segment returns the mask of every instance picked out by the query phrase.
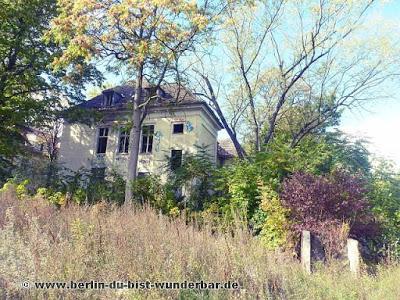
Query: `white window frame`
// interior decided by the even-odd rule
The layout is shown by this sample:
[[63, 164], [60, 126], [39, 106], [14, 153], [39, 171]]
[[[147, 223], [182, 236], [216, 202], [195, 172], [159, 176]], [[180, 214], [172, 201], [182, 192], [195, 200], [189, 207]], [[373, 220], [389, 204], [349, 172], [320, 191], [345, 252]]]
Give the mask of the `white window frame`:
[[[154, 124], [143, 124], [140, 133], [141, 133], [140, 146], [139, 153], [141, 154], [148, 155], [153, 153], [154, 144], [154, 140], [155, 126]], [[147, 140], [146, 151], [142, 151], [143, 145], [143, 128], [146, 127], [150, 127], [148, 126], [153, 126], [153, 132], [151, 136], [152, 136], [152, 141], [151, 146], [152, 144], [151, 151], [148, 151], [149, 145], [148, 141]], [[149, 136], [148, 134], [147, 138]]]
[[[128, 154], [129, 152], [129, 151], [130, 131], [121, 127], [119, 130], [118, 142], [117, 149], [117, 153], [120, 154]], [[120, 151], [121, 147], [121, 138], [124, 138], [123, 141], [122, 151]], [[128, 149], [126, 149], [126, 142], [128, 142]]]

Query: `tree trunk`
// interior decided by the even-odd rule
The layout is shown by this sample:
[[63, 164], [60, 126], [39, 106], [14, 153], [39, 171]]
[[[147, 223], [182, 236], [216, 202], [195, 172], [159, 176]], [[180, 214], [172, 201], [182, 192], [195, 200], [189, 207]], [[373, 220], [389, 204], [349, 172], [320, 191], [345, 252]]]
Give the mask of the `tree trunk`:
[[140, 141], [141, 125], [141, 112], [140, 103], [142, 96], [143, 69], [143, 65], [138, 69], [135, 87], [135, 93], [133, 101], [132, 122], [132, 127], [130, 132], [129, 147], [129, 158], [127, 174], [127, 178], [125, 192], [125, 204], [132, 200], [133, 196], [132, 189], [132, 182], [136, 179], [137, 175], [137, 171]]
[[222, 123], [230, 138], [233, 143], [239, 159], [244, 159], [247, 155], [245, 151], [239, 142], [236, 136], [236, 135], [230, 127], [226, 120], [218, 102], [214, 98], [213, 100], [213, 104], [214, 102], [215, 109]]
[[240, 159], [244, 159], [247, 155], [245, 151], [239, 142], [237, 138], [235, 133], [229, 125], [222, 111], [218, 102], [212, 85], [210, 81], [207, 76], [204, 75], [199, 72], [197, 72], [203, 79], [204, 80], [211, 95], [212, 96], [208, 98], [213, 104], [216, 112], [228, 134], [235, 147], [235, 149], [239, 158]]

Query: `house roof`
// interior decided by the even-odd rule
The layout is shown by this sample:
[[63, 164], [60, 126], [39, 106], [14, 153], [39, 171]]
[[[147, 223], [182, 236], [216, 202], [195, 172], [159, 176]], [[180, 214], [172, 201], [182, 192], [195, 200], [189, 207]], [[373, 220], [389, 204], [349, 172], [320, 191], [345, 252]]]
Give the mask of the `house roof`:
[[[206, 102], [198, 99], [192, 92], [183, 86], [175, 83], [176, 84], [168, 84], [162, 85], [158, 91], [157, 91], [148, 84], [145, 84], [143, 89], [144, 93], [142, 102], [150, 95], [158, 96], [152, 101], [148, 108], [160, 108], [164, 107], [168, 108], [175, 107], [185, 107], [197, 104], [203, 105], [207, 111], [215, 121], [220, 128], [224, 128], [223, 127], [218, 118]], [[135, 93], [135, 89], [132, 83], [128, 82], [128, 84], [118, 86], [105, 90], [100, 94], [87, 101], [84, 102], [76, 106], [85, 109], [98, 109], [104, 111], [111, 110], [109, 111], [124, 109], [128, 108], [128, 103], [131, 102]], [[103, 95], [109, 92], [114, 92], [120, 97], [115, 97], [112, 107], [105, 107]]]
[[224, 159], [237, 157], [237, 155], [235, 147], [233, 143], [230, 139], [220, 139], [222, 140], [218, 140], [217, 149], [217, 154], [219, 158], [223, 158]]
[[[147, 96], [153, 94], [158, 96], [156, 100], [152, 102], [151, 106], [156, 106], [175, 105], [191, 103], [203, 103], [204, 101], [198, 99], [187, 89], [181, 85], [175, 84], [168, 84], [160, 87], [160, 91], [157, 92], [152, 88], [147, 85], [143, 88], [144, 92], [144, 96]], [[91, 99], [80, 104], [78, 106], [82, 108], [104, 108], [103, 103], [103, 94], [111, 91], [116, 93], [120, 96], [115, 99], [112, 107], [115, 108], [125, 107], [127, 103], [131, 101], [135, 93], [135, 88], [131, 85], [127, 84], [119, 86], [104, 90], [102, 93], [96, 96]]]

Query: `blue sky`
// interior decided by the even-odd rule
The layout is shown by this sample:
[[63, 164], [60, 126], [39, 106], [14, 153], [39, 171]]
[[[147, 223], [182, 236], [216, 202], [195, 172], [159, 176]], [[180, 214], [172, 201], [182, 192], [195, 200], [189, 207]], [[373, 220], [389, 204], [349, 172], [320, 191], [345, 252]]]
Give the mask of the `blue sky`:
[[[400, 171], [400, 75], [399, 78], [384, 86], [388, 90], [389, 98], [381, 99], [376, 99], [374, 102], [367, 105], [362, 109], [356, 109], [344, 112], [339, 129], [356, 138], [366, 138], [369, 142], [368, 147], [373, 156], [385, 158], [393, 160]], [[400, 0], [384, 0], [384, 5], [380, 5], [372, 11], [370, 17], [372, 23], [374, 20], [383, 20], [395, 23], [397, 28], [393, 30], [400, 32], [399, 20], [400, 12]], [[109, 75], [107, 81], [117, 85], [121, 81], [120, 77]], [[222, 137], [227, 137], [227, 135], [221, 132]]]
[[[392, 159], [400, 170], [400, 77], [385, 87], [390, 96], [388, 99], [378, 99], [361, 110], [346, 111], [343, 116], [339, 129], [356, 137], [365, 137], [370, 141], [369, 149], [375, 156]], [[387, 1], [384, 8], [374, 12], [374, 17], [379, 17], [389, 21], [398, 22], [400, 14], [400, 0]], [[400, 28], [398, 25], [396, 31], [400, 32]]]

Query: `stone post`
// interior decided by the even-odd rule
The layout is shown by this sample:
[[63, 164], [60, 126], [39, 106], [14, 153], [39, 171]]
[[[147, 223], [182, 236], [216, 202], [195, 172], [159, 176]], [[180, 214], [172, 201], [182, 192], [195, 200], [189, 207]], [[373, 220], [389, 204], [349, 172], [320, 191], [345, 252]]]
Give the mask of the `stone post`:
[[361, 256], [359, 248], [359, 243], [357, 240], [351, 239], [347, 239], [347, 251], [350, 268], [351, 272], [357, 276], [360, 272], [361, 260]]
[[304, 230], [303, 232], [302, 230], [301, 241], [301, 263], [305, 271], [310, 274], [311, 272], [311, 236], [310, 231], [308, 231]]

